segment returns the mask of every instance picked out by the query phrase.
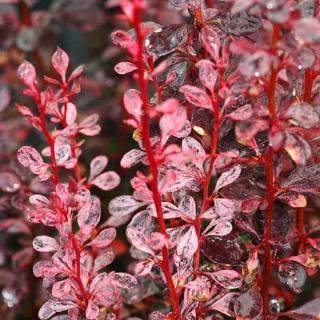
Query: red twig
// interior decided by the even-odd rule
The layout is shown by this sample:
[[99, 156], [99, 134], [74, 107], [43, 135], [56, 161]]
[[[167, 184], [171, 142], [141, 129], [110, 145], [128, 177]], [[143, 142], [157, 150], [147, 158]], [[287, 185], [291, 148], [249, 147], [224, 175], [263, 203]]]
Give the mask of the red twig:
[[[274, 186], [273, 159], [274, 153], [272, 148], [270, 146], [264, 158], [264, 163], [266, 179], [267, 195], [266, 193], [267, 206], [264, 218], [264, 261], [263, 282], [262, 287], [263, 309], [263, 316], [264, 320], [268, 320], [269, 308], [269, 291], [270, 277], [272, 273], [271, 248], [270, 243], [272, 228], [272, 220], [275, 192]], [[272, 67], [269, 81], [268, 94], [268, 108], [270, 115], [270, 120], [271, 130], [276, 121], [276, 108], [275, 95], [278, 72], [278, 68]], [[271, 51], [275, 55], [276, 45], [280, 36], [280, 28], [278, 25], [274, 25], [272, 37]]]
[[[142, 33], [140, 16], [141, 10], [141, 4], [140, 0], [133, 0], [134, 9], [133, 18], [133, 25], [135, 29], [137, 37], [137, 42], [138, 46], [137, 51], [138, 80], [143, 104], [142, 128], [143, 140], [150, 165], [150, 185], [153, 193], [153, 197], [156, 209], [160, 232], [166, 239], [168, 236], [166, 230], [165, 220], [164, 220], [161, 203], [161, 197], [158, 188], [157, 179], [158, 181], [158, 171], [156, 159], [155, 159], [150, 139], [150, 130], [149, 128], [150, 124], [149, 109], [148, 86], [145, 76], [145, 72], [143, 62], [143, 44], [144, 38]], [[168, 249], [165, 245], [162, 249], [162, 257], [161, 268], [164, 273], [170, 294], [174, 319], [181, 320], [181, 316], [179, 302], [179, 298], [170, 272], [169, 255]]]

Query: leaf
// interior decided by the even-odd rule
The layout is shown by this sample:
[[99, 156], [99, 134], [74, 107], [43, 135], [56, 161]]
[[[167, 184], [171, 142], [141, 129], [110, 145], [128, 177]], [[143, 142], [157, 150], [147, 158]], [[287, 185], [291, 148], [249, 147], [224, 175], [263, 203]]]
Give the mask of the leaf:
[[165, 114], [160, 118], [159, 124], [162, 136], [162, 140], [161, 143], [164, 144], [167, 140], [169, 136], [173, 136], [177, 134], [181, 130], [183, 129], [187, 120], [187, 114], [185, 108], [181, 107], [178, 107], [174, 112]]
[[45, 196], [37, 194], [35, 194], [29, 197], [29, 199], [30, 203], [35, 206], [37, 206], [43, 208], [47, 207], [49, 205], [49, 201]]
[[120, 178], [118, 174], [116, 172], [112, 171], [108, 171], [101, 174], [91, 181], [91, 185], [92, 184], [96, 186], [105, 191], [108, 191], [115, 188], [116, 187], [120, 184]]
[[206, 274], [222, 287], [230, 290], [233, 289], [237, 289], [241, 287], [242, 285], [242, 276], [237, 272], [233, 270], [221, 270], [211, 273], [206, 273]]
[[137, 70], [137, 66], [130, 62], [119, 62], [114, 68], [115, 72], [122, 75], [125, 74], [127, 74], [133, 71]]
[[243, 252], [237, 240], [233, 236], [229, 235], [224, 237], [217, 237], [219, 236], [210, 237], [206, 237], [201, 247], [203, 254], [211, 261], [215, 263], [223, 264], [228, 265], [238, 265], [241, 263], [243, 256]]
[[87, 306], [86, 311], [86, 318], [91, 320], [98, 319], [100, 311], [98, 306], [90, 299]]
[[257, 319], [262, 313], [262, 299], [259, 291], [257, 288], [253, 288], [251, 289], [237, 297], [234, 303], [234, 311], [237, 316], [240, 319]]
[[33, 267], [33, 272], [36, 278], [37, 277], [45, 277], [47, 278], [55, 276], [56, 274], [60, 272], [60, 270], [50, 261], [38, 261]]
[[307, 192], [314, 193], [319, 192], [320, 188], [320, 165], [316, 164], [311, 164], [309, 165], [296, 167], [290, 174], [288, 178], [281, 183], [281, 187], [290, 189], [291, 191], [300, 192]]
[[126, 216], [133, 213], [135, 211], [141, 207], [146, 205], [146, 203], [142, 202], [140, 202], [134, 199], [133, 196], [127, 195], [122, 195], [124, 196], [119, 196], [113, 199], [109, 202], [108, 208], [111, 215], [116, 216]]
[[185, 196], [181, 201], [179, 204], [178, 209], [183, 212], [186, 216], [187, 217], [192, 220], [195, 220], [196, 216], [196, 204], [192, 196]]
[[320, 299], [315, 299], [311, 301], [296, 309], [292, 310], [282, 313], [282, 315], [286, 316], [292, 319], [299, 320], [318, 320], [320, 316]]
[[53, 284], [52, 291], [52, 295], [56, 298], [62, 298], [70, 293], [72, 289], [73, 284], [71, 279], [69, 278], [56, 282]]
[[101, 231], [97, 236], [90, 244], [94, 246], [95, 247], [100, 248], [100, 249], [108, 247], [112, 241], [116, 238], [116, 229], [114, 228], [109, 228]]
[[117, 272], [119, 273], [114, 273], [111, 282], [112, 284], [121, 288], [128, 289], [129, 289], [137, 285], [137, 280], [132, 275], [125, 273], [121, 273]]
[[83, 233], [87, 233], [91, 232], [92, 229], [96, 227], [100, 220], [101, 214], [101, 209], [100, 202], [99, 198], [95, 197], [91, 197], [90, 201], [84, 204], [78, 212], [77, 218], [78, 224]]
[[208, 306], [208, 310], [215, 310], [224, 314], [230, 317], [234, 317], [234, 313], [232, 309], [232, 306], [235, 299], [239, 294], [237, 293], [231, 292], [233, 293], [228, 293], [214, 301], [211, 305]]
[[43, 160], [39, 152], [32, 147], [28, 146], [24, 146], [20, 148], [17, 153], [18, 159], [21, 164], [26, 167], [29, 167], [33, 165], [37, 165], [43, 163]]
[[137, 149], [132, 149], [123, 156], [121, 160], [120, 164], [122, 168], [130, 168], [134, 166], [140, 162], [146, 157], [146, 153], [144, 151]]
[[58, 47], [51, 59], [51, 62], [53, 67], [61, 77], [63, 83], [65, 82], [66, 78], [66, 74], [69, 64], [69, 58], [65, 51]]
[[[169, 202], [163, 202], [161, 203], [162, 211], [164, 219], [167, 219], [180, 218], [182, 213], [176, 206]], [[157, 211], [154, 203], [150, 205], [149, 205], [147, 209], [148, 213], [153, 217], [157, 218]]]
[[57, 165], [61, 165], [65, 162], [67, 161], [71, 154], [71, 146], [68, 144], [63, 144], [55, 143], [55, 157]]
[[285, 133], [284, 137], [283, 148], [287, 151], [291, 158], [295, 161], [297, 165], [304, 166], [306, 165], [308, 161], [312, 156], [312, 150], [309, 144], [305, 139], [298, 135], [296, 135], [289, 133]]
[[185, 85], [181, 87], [179, 91], [184, 94], [185, 97], [188, 102], [198, 107], [206, 108], [212, 111], [212, 107], [210, 98], [207, 94], [206, 92], [201, 89], [194, 86], [189, 85]]
[[146, 47], [148, 54], [153, 55], [157, 57], [160, 57], [176, 50], [184, 44], [187, 41], [189, 33], [194, 29], [189, 25], [183, 25], [171, 24], [173, 25], [163, 27], [150, 34], [146, 41], [147, 44]]
[[252, 115], [253, 114], [252, 107], [250, 104], [247, 104], [240, 107], [234, 111], [226, 115], [227, 118], [230, 118], [236, 121], [243, 121], [249, 119]]
[[90, 166], [90, 173], [89, 180], [91, 180], [95, 177], [99, 175], [106, 167], [108, 163], [108, 159], [106, 156], [102, 155], [96, 157], [91, 161]]
[[44, 303], [39, 310], [38, 315], [39, 319], [44, 320], [46, 320], [50, 318], [56, 313], [52, 308], [50, 305], [50, 301], [48, 301]]
[[131, 243], [134, 246], [138, 249], [154, 256], [155, 254], [151, 248], [146, 244], [146, 240], [144, 234], [140, 231], [134, 228], [130, 227], [128, 227], [126, 231], [126, 234], [128, 239]]
[[72, 103], [68, 102], [66, 105], [66, 109], [65, 111], [63, 106], [63, 112], [66, 112], [66, 122], [68, 125], [72, 125], [76, 120], [77, 116], [77, 110], [76, 106]]
[[199, 72], [199, 80], [201, 81], [202, 85], [206, 87], [212, 94], [218, 77], [217, 71], [216, 71], [213, 63], [209, 60], [200, 60], [194, 65], [198, 68]]
[[231, 232], [233, 228], [231, 223], [228, 221], [221, 221], [220, 223], [219, 221], [211, 231], [205, 233], [205, 236], [223, 236], [227, 235]]
[[218, 199], [214, 199], [214, 203], [215, 207], [214, 208], [218, 219], [224, 219], [224, 220], [228, 219], [228, 220], [232, 219], [233, 216], [235, 211], [235, 203], [234, 201], [229, 199], [217, 198]]
[[214, 190], [216, 192], [223, 188], [224, 187], [234, 182], [240, 175], [241, 171], [241, 167], [240, 165], [236, 165], [227, 171], [223, 172], [221, 175], [218, 179]]
[[33, 246], [36, 251], [41, 252], [52, 252], [56, 251], [59, 247], [58, 243], [57, 242], [54, 238], [47, 236], [43, 235], [45, 236], [38, 236], [33, 239]]
[[285, 117], [290, 118], [298, 125], [302, 127], [307, 129], [315, 127], [319, 124], [320, 120], [320, 119], [319, 115], [310, 104], [303, 102], [299, 103], [294, 103], [294, 104], [290, 106], [285, 115]]
[[211, 56], [215, 61], [217, 64], [220, 60], [219, 55], [221, 46], [220, 39], [218, 34], [213, 27], [209, 25], [205, 25], [201, 30], [200, 38], [203, 45], [205, 49]]
[[93, 272], [95, 272], [95, 273], [106, 267], [114, 261], [115, 255], [113, 252], [114, 251], [107, 251], [97, 256], [94, 261]]
[[18, 68], [18, 69], [17, 73], [19, 78], [28, 86], [33, 88], [36, 83], [36, 73], [35, 69], [33, 65], [27, 61], [24, 61]]
[[140, 123], [140, 118], [142, 114], [142, 102], [141, 95], [139, 91], [134, 89], [130, 89], [124, 94], [123, 101], [124, 105], [128, 113], [131, 115]]
[[177, 245], [177, 250], [176, 248], [177, 255], [187, 259], [192, 259], [194, 254], [198, 248], [198, 238], [194, 226], [192, 226], [188, 228], [188, 229], [183, 235], [179, 237]]

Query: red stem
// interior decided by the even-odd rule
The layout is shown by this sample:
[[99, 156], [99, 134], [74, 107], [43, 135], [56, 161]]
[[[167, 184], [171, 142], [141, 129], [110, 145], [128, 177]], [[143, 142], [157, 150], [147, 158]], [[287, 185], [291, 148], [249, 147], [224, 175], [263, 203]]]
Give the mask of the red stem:
[[[272, 228], [272, 219], [275, 194], [274, 184], [273, 159], [274, 154], [273, 150], [270, 146], [264, 158], [264, 162], [266, 181], [267, 192], [266, 193], [267, 207], [265, 211], [264, 222], [264, 265], [262, 289], [263, 307], [263, 319], [268, 320], [269, 316], [269, 287], [272, 271], [271, 248], [270, 243]], [[270, 120], [271, 130], [276, 121], [276, 108], [275, 95], [278, 72], [277, 68], [272, 67], [269, 83], [268, 92], [268, 108], [270, 115]], [[276, 53], [276, 45], [280, 36], [280, 27], [274, 24], [272, 37], [271, 52], [274, 56]]]
[[[50, 149], [50, 153], [51, 161], [53, 172], [52, 180], [55, 186], [59, 183], [59, 168], [57, 165], [55, 157], [55, 152], [54, 145], [55, 139], [50, 133], [47, 127], [45, 115], [45, 104], [41, 103], [40, 95], [38, 94], [35, 98], [35, 102], [36, 102], [39, 110], [40, 126], [44, 135], [45, 136]], [[76, 256], [75, 271], [76, 276], [75, 279], [77, 282], [84, 299], [85, 299], [85, 308], [88, 302], [87, 294], [82, 282], [81, 277], [81, 267], [80, 260], [81, 250], [78, 246], [74, 237], [71, 233], [72, 244], [74, 248]]]
[[310, 102], [312, 98], [312, 90], [314, 78], [313, 72], [311, 68], [309, 68], [305, 70], [304, 79], [305, 80], [304, 85], [304, 95], [303, 100], [306, 102], [310, 103]]
[[[148, 84], [145, 75], [143, 60], [143, 43], [144, 39], [140, 25], [141, 25], [140, 14], [141, 8], [141, 4], [140, 0], [133, 0], [134, 9], [133, 16], [133, 25], [136, 31], [138, 48], [137, 49], [137, 56], [138, 78], [143, 106], [142, 127], [143, 141], [150, 165], [149, 164], [151, 174], [150, 181], [150, 185], [153, 193], [153, 197], [157, 213], [160, 233], [166, 238], [168, 238], [165, 221], [163, 215], [161, 201], [161, 197], [158, 188], [157, 179], [158, 181], [158, 172], [157, 163], [153, 153], [150, 137], [150, 130], [149, 128], [150, 124], [149, 109]], [[170, 295], [174, 319], [181, 320], [181, 315], [179, 303], [179, 298], [170, 272], [169, 253], [168, 249], [165, 245], [162, 249], [162, 257], [161, 268], [165, 276]]]

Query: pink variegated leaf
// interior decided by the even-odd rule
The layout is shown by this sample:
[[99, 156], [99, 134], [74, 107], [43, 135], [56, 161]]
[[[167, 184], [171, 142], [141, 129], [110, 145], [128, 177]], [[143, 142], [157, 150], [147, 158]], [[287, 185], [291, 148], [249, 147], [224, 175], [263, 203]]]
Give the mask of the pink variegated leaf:
[[[161, 204], [162, 208], [162, 212], [164, 219], [170, 219], [177, 218], [181, 217], [182, 212], [174, 205], [172, 203], [168, 202], [162, 202]], [[155, 204], [150, 204], [152, 205], [148, 206], [147, 210], [150, 215], [156, 218], [157, 216], [157, 210], [155, 206]]]
[[215, 61], [217, 63], [219, 62], [220, 58], [219, 59], [221, 45], [219, 36], [217, 32], [215, 31], [214, 27], [210, 25], [206, 25], [206, 26], [202, 28], [200, 36], [201, 41], [203, 45], [206, 50], [211, 56]]
[[189, 85], [185, 85], [180, 88], [180, 92], [183, 93], [187, 101], [192, 104], [198, 107], [206, 108], [212, 111], [212, 107], [211, 103], [210, 98], [205, 91], [197, 87]]
[[52, 317], [52, 316], [57, 312], [53, 310], [50, 304], [50, 301], [48, 301], [44, 303], [39, 310], [38, 315], [39, 319], [44, 320], [46, 320]]
[[45, 196], [37, 194], [35, 194], [31, 196], [30, 195], [29, 200], [32, 205], [44, 208], [48, 206], [49, 202], [49, 201]]
[[124, 94], [123, 101], [124, 105], [128, 113], [134, 117], [139, 123], [142, 112], [142, 103], [141, 96], [139, 91], [134, 89], [130, 89]]
[[281, 315], [297, 320], [318, 320], [320, 317], [320, 299], [318, 298], [307, 303], [296, 309], [281, 313]]
[[226, 115], [226, 117], [236, 121], [243, 121], [249, 119], [252, 115], [253, 114], [252, 107], [250, 104], [247, 104], [240, 107], [234, 111]]
[[120, 164], [122, 168], [130, 168], [134, 166], [140, 162], [146, 157], [146, 153], [144, 151], [137, 149], [132, 149], [123, 156], [121, 160]]
[[113, 44], [122, 48], [129, 48], [134, 42], [134, 41], [130, 34], [126, 32], [122, 31], [116, 31], [111, 34], [111, 37]]
[[55, 157], [57, 165], [63, 165], [69, 158], [71, 154], [71, 146], [68, 144], [60, 144], [58, 139], [56, 139], [55, 144]]
[[115, 255], [113, 251], [107, 251], [97, 256], [94, 261], [93, 272], [95, 272], [95, 273], [106, 267], [114, 261]]
[[222, 287], [230, 290], [233, 289], [237, 289], [241, 287], [242, 285], [242, 276], [237, 272], [233, 270], [221, 270], [211, 273], [205, 273]]
[[66, 74], [69, 64], [69, 58], [65, 51], [58, 47], [51, 59], [51, 62], [53, 67], [61, 77], [63, 83], [65, 82], [66, 78]]
[[86, 318], [90, 320], [93, 320], [98, 319], [100, 311], [98, 306], [90, 299], [86, 309]]
[[219, 178], [218, 178], [214, 191], [216, 192], [223, 188], [224, 187], [232, 183], [237, 180], [237, 179], [240, 175], [241, 171], [241, 167], [240, 165], [236, 165], [227, 171], [223, 172]]
[[231, 219], [232, 218], [235, 211], [235, 205], [234, 201], [229, 199], [217, 198], [218, 199], [214, 199], [215, 209], [216, 213], [219, 218], [227, 219]]
[[167, 241], [164, 235], [158, 232], [152, 232], [152, 233], [147, 239], [147, 243], [150, 248], [154, 251], [159, 251], [165, 246]]
[[206, 236], [223, 236], [227, 235], [231, 232], [233, 228], [231, 223], [228, 221], [221, 221], [216, 224], [212, 230], [206, 232], [205, 235]]
[[108, 159], [106, 156], [102, 155], [96, 157], [91, 161], [90, 166], [90, 172], [89, 181], [90, 181], [95, 177], [99, 175], [106, 167], [108, 163]]
[[189, 282], [184, 286], [189, 289], [189, 294], [188, 292], [189, 297], [193, 300], [200, 301], [207, 301], [210, 299], [211, 293], [211, 284], [207, 276], [206, 276], [200, 275], [202, 276], [198, 276], [195, 280]]
[[208, 310], [214, 310], [226, 315], [229, 317], [234, 317], [234, 313], [232, 309], [233, 302], [234, 302], [239, 293], [232, 292], [226, 294], [221, 297], [220, 297], [211, 304], [208, 306]]
[[185, 196], [181, 201], [179, 204], [178, 209], [188, 218], [192, 220], [195, 220], [196, 216], [196, 204], [192, 196]]
[[146, 203], [135, 200], [133, 196], [127, 195], [122, 195], [124, 196], [119, 196], [111, 200], [108, 206], [109, 211], [111, 215], [116, 216], [127, 216], [131, 214], [138, 209], [146, 205]]
[[122, 75], [125, 74], [127, 74], [133, 71], [137, 70], [137, 66], [130, 62], [119, 62], [114, 68], [115, 72]]
[[111, 281], [112, 284], [118, 287], [126, 289], [129, 289], [137, 285], [137, 281], [134, 276], [131, 275], [126, 273], [113, 273], [113, 275]]
[[84, 65], [81, 65], [79, 66], [75, 69], [74, 70], [71, 74], [68, 80], [69, 82], [77, 78], [79, 78], [79, 76], [83, 73], [84, 67]]
[[150, 274], [153, 266], [154, 266], [154, 261], [150, 260], [144, 260], [146, 261], [141, 261], [136, 264], [134, 270], [136, 276], [141, 277], [146, 276]]
[[17, 153], [18, 159], [21, 164], [26, 167], [29, 167], [33, 165], [38, 165], [44, 162], [41, 156], [37, 150], [32, 147], [28, 146], [24, 146], [20, 148]]
[[163, 115], [160, 120], [159, 124], [162, 136], [162, 144], [164, 144], [169, 136], [175, 135], [177, 133], [181, 130], [182, 130], [187, 120], [187, 114], [185, 108], [181, 107], [179, 107], [172, 113], [168, 113]]
[[236, 299], [234, 303], [234, 311], [236, 315], [239, 319], [258, 319], [258, 318], [262, 313], [262, 298], [259, 289], [255, 287], [254, 287], [243, 293], [238, 297]]
[[179, 100], [178, 100], [174, 98], [169, 98], [159, 105], [158, 105], [153, 109], [155, 110], [162, 113], [172, 113], [178, 108], [180, 104]]
[[56, 298], [62, 298], [70, 293], [72, 289], [73, 284], [71, 279], [69, 278], [68, 278], [61, 281], [55, 282], [52, 288], [52, 295]]
[[27, 61], [24, 61], [19, 67], [17, 72], [18, 76], [24, 83], [25, 84], [30, 87], [33, 88], [36, 83], [36, 73], [35, 69], [33, 65]]
[[31, 108], [29, 108], [26, 106], [18, 104], [16, 104], [16, 107], [18, 111], [19, 112], [23, 115], [28, 117], [32, 117], [34, 116], [30, 109]]
[[176, 251], [178, 256], [181, 256], [187, 259], [192, 259], [194, 254], [196, 251], [198, 247], [198, 238], [194, 226], [190, 226], [187, 230], [179, 239], [177, 244], [177, 248]]
[[201, 60], [196, 63], [196, 67], [198, 68], [199, 72], [199, 78], [203, 86], [207, 88], [211, 92], [213, 92], [218, 76], [217, 71], [216, 71], [213, 63], [209, 60]]
[[91, 245], [100, 249], [108, 247], [112, 241], [116, 238], [116, 229], [114, 228], [109, 228], [102, 230], [90, 244]]
[[128, 227], [126, 231], [126, 234], [128, 239], [131, 243], [133, 246], [142, 251], [152, 255], [154, 256], [155, 254], [153, 250], [147, 245], [147, 242], [143, 233], [140, 231], [134, 228], [130, 227]]
[[47, 236], [43, 235], [45, 236], [38, 236], [33, 239], [33, 246], [36, 251], [41, 252], [52, 252], [56, 251], [59, 247], [58, 243], [57, 242], [54, 238]]
[[37, 277], [52, 277], [56, 275], [56, 274], [60, 272], [60, 269], [55, 266], [51, 261], [38, 261], [33, 267], [33, 272], [36, 278]]
[[92, 184], [105, 191], [108, 191], [115, 188], [116, 187], [120, 184], [120, 178], [118, 174], [116, 172], [112, 171], [108, 171], [101, 174], [92, 180], [91, 183]]
[[96, 227], [100, 220], [101, 214], [101, 209], [100, 202], [99, 198], [95, 197], [91, 197], [91, 200], [82, 206], [78, 213], [77, 218], [78, 224], [83, 233], [87, 233], [91, 232], [92, 229]]
[[71, 125], [76, 121], [77, 115], [77, 109], [75, 105], [75, 104], [69, 102], [69, 103], [66, 104], [66, 108], [64, 105], [62, 108], [62, 112], [63, 116], [65, 114], [66, 123], [69, 125]]

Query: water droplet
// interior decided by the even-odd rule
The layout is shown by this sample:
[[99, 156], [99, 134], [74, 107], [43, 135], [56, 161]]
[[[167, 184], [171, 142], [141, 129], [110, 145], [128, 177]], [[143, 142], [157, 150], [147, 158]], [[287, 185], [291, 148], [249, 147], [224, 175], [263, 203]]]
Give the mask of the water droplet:
[[2, 291], [2, 296], [4, 301], [9, 308], [11, 308], [16, 305], [19, 301], [18, 302], [18, 298], [13, 290], [8, 288], [4, 288]]
[[269, 311], [272, 313], [279, 313], [281, 311], [281, 307], [279, 301], [277, 299], [273, 298], [269, 301]]

